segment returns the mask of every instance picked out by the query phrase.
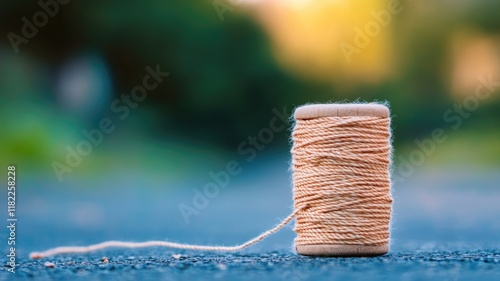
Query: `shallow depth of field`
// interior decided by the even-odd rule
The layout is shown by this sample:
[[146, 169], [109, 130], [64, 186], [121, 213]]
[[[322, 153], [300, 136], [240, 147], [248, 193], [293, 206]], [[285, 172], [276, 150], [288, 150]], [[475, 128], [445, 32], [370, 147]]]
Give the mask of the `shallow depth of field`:
[[[22, 278], [30, 275], [22, 270], [30, 252], [62, 245], [84, 245], [109, 240], [139, 241], [152, 239], [201, 244], [232, 245], [242, 243], [277, 223], [291, 212], [290, 153], [291, 115], [295, 107], [307, 103], [388, 101], [391, 110], [393, 137], [393, 183], [394, 207], [392, 245], [393, 254], [499, 250], [500, 224], [500, 22], [498, 1], [362, 0], [179, 1], [161, 0], [129, 1], [20, 1], [0, 1], [0, 137], [1, 181], [7, 183], [7, 165], [17, 165], [17, 250]], [[428, 261], [403, 270], [428, 278], [489, 277], [494, 268], [485, 263], [464, 268], [451, 263], [436, 271], [443, 263]], [[255, 276], [303, 280], [334, 274], [362, 274], [347, 267], [308, 267], [297, 273], [279, 268], [269, 273], [248, 268]], [[275, 236], [241, 253], [263, 255], [272, 253], [293, 255], [293, 227], [287, 227]], [[230, 264], [211, 277], [232, 278], [239, 276]], [[199, 276], [196, 267], [174, 272], [171, 277]], [[7, 220], [6, 189], [0, 199], [0, 219]], [[0, 249], [7, 254], [7, 232], [0, 232]], [[168, 257], [178, 252], [154, 250]], [[147, 249], [129, 256], [150, 255]], [[85, 276], [95, 278], [90, 268]], [[52, 273], [36, 273], [48, 278]], [[127, 251], [116, 255], [127, 258]], [[497, 253], [492, 262], [500, 261]]]

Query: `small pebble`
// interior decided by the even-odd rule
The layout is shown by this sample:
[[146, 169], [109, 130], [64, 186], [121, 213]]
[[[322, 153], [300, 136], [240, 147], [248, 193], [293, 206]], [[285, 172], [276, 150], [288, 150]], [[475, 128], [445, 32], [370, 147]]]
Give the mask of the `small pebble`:
[[54, 268], [55, 266], [55, 264], [51, 262], [45, 262], [44, 265], [45, 267], [50, 268]]
[[223, 264], [218, 264], [217, 267], [221, 270], [226, 270], [227, 269], [227, 265]]
[[109, 263], [109, 259], [106, 257], [102, 257], [101, 260], [101, 262], [105, 263]]

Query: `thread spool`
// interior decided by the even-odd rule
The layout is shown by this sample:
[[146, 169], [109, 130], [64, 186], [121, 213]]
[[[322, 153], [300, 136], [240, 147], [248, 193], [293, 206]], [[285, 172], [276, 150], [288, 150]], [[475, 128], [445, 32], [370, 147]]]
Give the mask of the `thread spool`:
[[296, 122], [293, 133], [292, 164], [294, 188], [294, 204], [296, 209], [304, 208], [297, 213], [295, 247], [298, 254], [312, 256], [370, 256], [386, 254], [389, 250], [390, 222], [392, 199], [390, 192], [390, 164], [391, 144], [389, 110], [385, 105], [373, 104], [326, 104], [306, 105], [296, 109], [294, 116]]
[[186, 244], [164, 241], [127, 242], [121, 241], [109, 241], [87, 246], [63, 246], [40, 252], [30, 253], [30, 258], [38, 259], [61, 254], [81, 254], [114, 247], [131, 248], [141, 248], [155, 246], [190, 250], [232, 252], [241, 250], [259, 242], [281, 229], [295, 217], [297, 217], [295, 247], [298, 254], [313, 256], [369, 256], [386, 254], [389, 250], [389, 227], [392, 203], [389, 172], [391, 148], [389, 111], [387, 107], [377, 104], [320, 104], [298, 107], [294, 114], [296, 122], [293, 135], [292, 162], [294, 189], [294, 211], [277, 225], [244, 243], [234, 246], [213, 246]]

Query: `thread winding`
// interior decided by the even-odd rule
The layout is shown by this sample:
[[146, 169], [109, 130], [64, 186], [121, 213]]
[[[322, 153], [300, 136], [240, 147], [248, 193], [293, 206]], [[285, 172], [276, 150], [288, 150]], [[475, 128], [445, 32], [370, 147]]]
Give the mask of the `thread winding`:
[[297, 119], [293, 134], [292, 162], [294, 203], [296, 209], [303, 208], [297, 215], [295, 229], [297, 235], [295, 245], [355, 245], [376, 246], [389, 244], [389, 225], [391, 214], [392, 198], [390, 192], [390, 176], [389, 172], [391, 148], [390, 141], [389, 118], [362, 116], [349, 116], [347, 117], [324, 117], [309, 119]]
[[[234, 246], [212, 246], [185, 244], [163, 241], [130, 242], [116, 241], [109, 241], [88, 246], [76, 247], [72, 246], [55, 248], [40, 252], [32, 252], [29, 258], [38, 259], [60, 254], [86, 253], [113, 247], [132, 248], [155, 247], [164, 247], [189, 250], [230, 252], [241, 250], [261, 241], [279, 230], [296, 217], [295, 230], [297, 234], [295, 241], [296, 247], [309, 245], [320, 246], [321, 250], [313, 249], [313, 255], [332, 255], [332, 250], [321, 248], [326, 245], [383, 246], [389, 244], [390, 232], [389, 228], [392, 204], [390, 174], [389, 168], [391, 163], [390, 122], [389, 117], [373, 116], [321, 116], [319, 109], [308, 112], [307, 118], [297, 118], [293, 133], [292, 162], [294, 211], [273, 228], [244, 243]], [[360, 109], [366, 113], [370, 106], [353, 109], [352, 105], [341, 109], [343, 113], [349, 115]], [[328, 114], [332, 115], [332, 108], [327, 108]], [[343, 252], [352, 254], [352, 248]], [[371, 254], [378, 254], [379, 248]]]

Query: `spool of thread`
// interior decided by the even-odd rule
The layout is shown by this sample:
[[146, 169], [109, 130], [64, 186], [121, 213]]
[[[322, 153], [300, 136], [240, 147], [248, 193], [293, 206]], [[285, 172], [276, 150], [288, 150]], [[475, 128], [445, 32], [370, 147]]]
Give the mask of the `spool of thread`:
[[297, 253], [304, 255], [319, 256], [369, 256], [386, 254], [389, 249], [389, 229], [392, 200], [390, 192], [390, 177], [389, 173], [391, 148], [391, 142], [389, 111], [387, 107], [377, 104], [319, 104], [302, 106], [296, 109], [294, 116], [296, 121], [293, 133], [292, 159], [294, 210], [276, 226], [241, 244], [233, 246], [218, 246], [198, 245], [161, 241], [130, 242], [120, 241], [109, 241], [87, 246], [64, 246], [30, 254], [30, 258], [38, 259], [60, 254], [79, 253], [87, 253], [112, 247], [139, 248], [155, 246], [190, 250], [232, 252], [241, 250], [259, 242], [281, 229], [295, 217], [297, 218], [295, 229], [297, 234], [295, 245]]
[[392, 201], [390, 190], [391, 139], [389, 111], [385, 105], [373, 104], [326, 104], [306, 105], [296, 109], [294, 116], [296, 122], [293, 133], [292, 163], [293, 179], [293, 192], [295, 209], [301, 209], [297, 212], [295, 248], [298, 254], [313, 256], [369, 256], [386, 254], [389, 250], [390, 224]]

